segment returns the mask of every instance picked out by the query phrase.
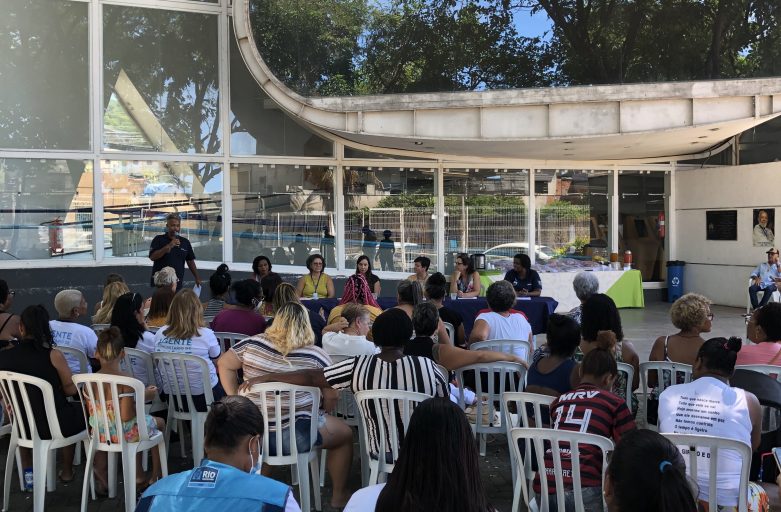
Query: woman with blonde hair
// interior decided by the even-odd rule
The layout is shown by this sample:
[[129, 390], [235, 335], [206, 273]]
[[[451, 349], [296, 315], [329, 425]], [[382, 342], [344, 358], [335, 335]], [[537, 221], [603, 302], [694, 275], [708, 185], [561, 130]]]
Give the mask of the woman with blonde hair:
[[[228, 395], [238, 394], [237, 370], [241, 369], [245, 380], [266, 375], [308, 369], [321, 369], [332, 365], [330, 357], [323, 349], [316, 347], [307, 309], [300, 303], [291, 301], [277, 309], [273, 324], [265, 332], [241, 341], [228, 350], [221, 359], [219, 367], [220, 378]], [[321, 446], [329, 450], [328, 467], [333, 483], [332, 506], [343, 506], [349, 498], [346, 482], [352, 456], [352, 430], [341, 420], [327, 415], [321, 411], [318, 418], [308, 417], [312, 404], [311, 399], [300, 398], [296, 404], [296, 442], [299, 451], [308, 451], [314, 446]], [[310, 439], [310, 421], [318, 421], [319, 432], [316, 439]], [[259, 405], [259, 394], [250, 389], [246, 396]], [[291, 440], [286, 437], [283, 441], [283, 450], [289, 450]], [[260, 411], [270, 415], [273, 411]], [[270, 441], [270, 446], [274, 447], [274, 442]]]
[[[337, 332], [347, 327], [343, 319], [326, 326], [326, 321], [323, 315], [309, 309], [305, 308], [307, 310], [310, 324], [315, 338], [313, 343], [318, 347], [322, 347], [322, 336], [324, 332]], [[272, 300], [272, 304], [274, 312], [279, 311], [285, 304], [292, 303], [301, 304], [295, 288], [290, 283], [281, 283], [275, 290]], [[267, 329], [272, 324], [267, 323]], [[273, 317], [269, 322], [273, 322]]]
[[[154, 342], [154, 352], [172, 352], [197, 356], [206, 361], [209, 371], [210, 382], [208, 384], [212, 389], [215, 401], [221, 398], [225, 393], [217, 377], [217, 372], [214, 364], [220, 356], [221, 350], [220, 345], [212, 330], [203, 326], [203, 310], [201, 302], [192, 290], [184, 289], [174, 296], [166, 318], [166, 324], [159, 329], [155, 335]], [[206, 383], [202, 382], [200, 369], [188, 364], [188, 376], [196, 409], [201, 412], [207, 412], [203, 390]], [[164, 381], [163, 393], [171, 393]]]
[[110, 324], [112, 312], [117, 298], [129, 292], [130, 290], [124, 282], [117, 281], [107, 284], [103, 291], [101, 306], [92, 318], [92, 324]]

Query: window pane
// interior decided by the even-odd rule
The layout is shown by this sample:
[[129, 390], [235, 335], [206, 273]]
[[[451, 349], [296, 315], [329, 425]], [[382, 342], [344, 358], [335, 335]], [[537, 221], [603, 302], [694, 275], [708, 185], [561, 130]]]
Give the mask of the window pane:
[[78, 160], [20, 159], [0, 159], [0, 252], [0, 259], [46, 259], [56, 257], [68, 259], [91, 259], [93, 243], [92, 229], [93, 191], [92, 163]]
[[103, 146], [106, 150], [155, 151], [170, 153], [220, 153], [222, 140], [219, 122], [218, 59], [218, 17], [213, 15], [105, 5], [104, 10], [104, 125]]
[[230, 47], [231, 117], [231, 152], [235, 155], [269, 155], [315, 157], [333, 157], [333, 144], [309, 131], [295, 122], [288, 116], [265, 94], [249, 72], [241, 56], [231, 27]]
[[222, 261], [222, 170], [219, 164], [206, 164], [183, 162], [114, 161], [102, 161], [102, 182], [105, 217], [104, 224], [106, 257], [147, 257], [152, 239], [165, 231], [165, 217], [170, 213], [179, 213], [181, 217], [181, 235], [189, 239], [198, 260]]
[[538, 249], [537, 266], [544, 270], [576, 270], [580, 268], [601, 266], [601, 261], [608, 261], [611, 244], [608, 213], [610, 201], [608, 185], [611, 175], [605, 171], [537, 170], [535, 177], [535, 188], [537, 215], [536, 238]]
[[665, 231], [660, 229], [660, 223], [665, 214], [665, 183], [666, 175], [662, 173], [651, 173], [645, 174], [641, 171], [623, 171], [619, 177], [619, 251], [631, 250], [633, 255], [633, 268], [640, 270], [644, 281], [660, 281], [666, 276], [664, 239]]
[[89, 89], [87, 4], [78, 2], [39, 0], [3, 0], [1, 10], [3, 14], [0, 24], [0, 107], [0, 146], [5, 148], [70, 150], [89, 149]]
[[[507, 269], [512, 268], [512, 256], [519, 252], [528, 253], [528, 171], [509, 169], [446, 169], [444, 175], [444, 191], [446, 219], [445, 249], [446, 254], [445, 269], [447, 274], [454, 271], [455, 254], [463, 252], [470, 254], [485, 253], [487, 265]], [[539, 260], [541, 256], [541, 247], [537, 252]]]
[[233, 209], [234, 261], [251, 263], [255, 256], [263, 254], [269, 257], [273, 264], [304, 266], [305, 261], [310, 254], [320, 253], [325, 257], [327, 267], [335, 268], [335, 239], [323, 236], [325, 227], [334, 234], [333, 176], [335, 167], [299, 165], [249, 164], [234, 164], [231, 169], [231, 178]]
[[[412, 272], [415, 258], [422, 255], [431, 258], [431, 272], [438, 269], [435, 242], [436, 219], [435, 214], [434, 171], [429, 169], [361, 167], [344, 167], [346, 260], [345, 264], [348, 269], [355, 268], [357, 259], [362, 254], [368, 255], [372, 261], [372, 267], [377, 269]], [[380, 243], [386, 230], [390, 231], [390, 238], [394, 244], [394, 251], [392, 255], [380, 250]]]

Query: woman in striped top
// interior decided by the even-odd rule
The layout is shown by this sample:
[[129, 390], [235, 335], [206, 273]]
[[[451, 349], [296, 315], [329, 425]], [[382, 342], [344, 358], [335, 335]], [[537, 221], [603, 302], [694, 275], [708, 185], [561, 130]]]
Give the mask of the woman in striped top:
[[[224, 354], [219, 367], [220, 378], [228, 395], [243, 394], [260, 406], [259, 394], [251, 389], [255, 382], [277, 381], [278, 376], [294, 370], [320, 371], [331, 364], [331, 359], [324, 350], [314, 345], [314, 337], [306, 307], [297, 302], [289, 302], [278, 309], [272, 325], [265, 332], [243, 340], [236, 344]], [[313, 419], [309, 416], [312, 405], [311, 395], [301, 395], [296, 400], [296, 413], [295, 424], [297, 448], [305, 452], [315, 445], [330, 450], [327, 462], [333, 485], [332, 506], [343, 507], [349, 498], [346, 483], [352, 457], [352, 442], [353, 436], [351, 428], [341, 420], [323, 413], [317, 418], [319, 429], [317, 440], [310, 439], [310, 424]], [[237, 373], [239, 369], [243, 370], [245, 382], [239, 391]], [[290, 444], [290, 439], [283, 439], [283, 450]], [[282, 418], [283, 426], [289, 422], [290, 418]], [[260, 411], [265, 415], [272, 411]]]

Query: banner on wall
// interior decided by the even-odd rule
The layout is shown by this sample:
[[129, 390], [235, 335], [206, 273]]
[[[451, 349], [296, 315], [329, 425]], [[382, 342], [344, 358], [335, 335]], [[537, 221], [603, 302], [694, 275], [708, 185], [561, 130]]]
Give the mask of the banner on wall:
[[758, 247], [772, 247], [774, 244], [774, 228], [775, 208], [762, 208], [760, 209], [754, 209], [752, 220], [753, 230], [752, 234], [753, 246]]

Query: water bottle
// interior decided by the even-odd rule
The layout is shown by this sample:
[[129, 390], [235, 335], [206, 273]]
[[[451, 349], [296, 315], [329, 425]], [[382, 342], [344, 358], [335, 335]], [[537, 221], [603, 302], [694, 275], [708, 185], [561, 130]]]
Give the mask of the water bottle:
[[32, 492], [34, 487], [33, 484], [33, 468], [26, 468], [23, 470], [24, 486], [26, 492]]

